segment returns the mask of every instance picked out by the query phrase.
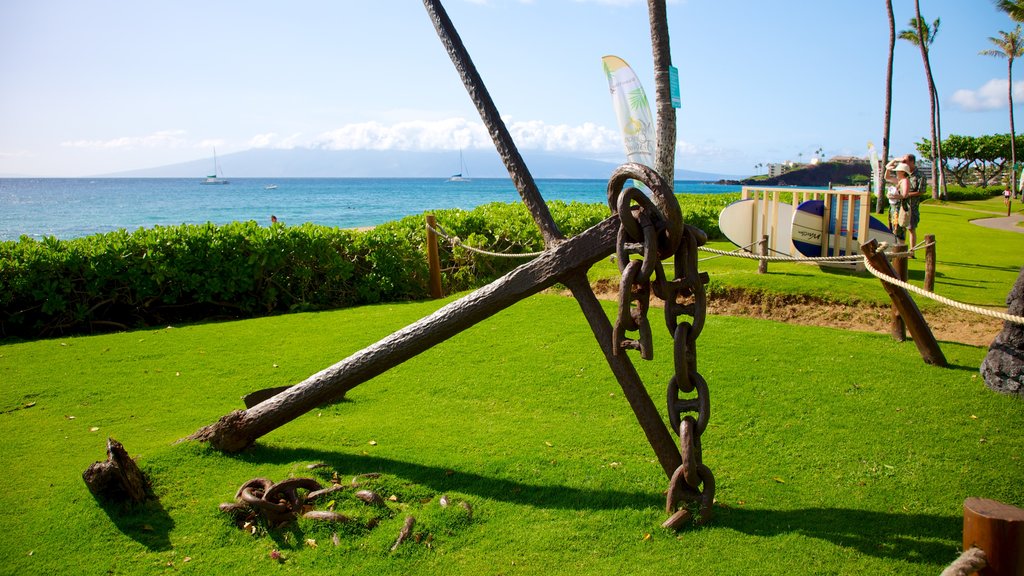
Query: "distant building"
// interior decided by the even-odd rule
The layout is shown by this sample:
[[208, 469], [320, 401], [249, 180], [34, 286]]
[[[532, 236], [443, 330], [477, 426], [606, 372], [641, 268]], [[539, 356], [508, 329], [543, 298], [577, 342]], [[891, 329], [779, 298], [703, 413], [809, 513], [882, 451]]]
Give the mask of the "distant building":
[[854, 164], [865, 163], [866, 159], [853, 156], [835, 156], [828, 160], [831, 162], [847, 164]]
[[780, 163], [767, 163], [768, 173], [768, 177], [775, 177], [780, 176], [783, 174], [786, 164]]

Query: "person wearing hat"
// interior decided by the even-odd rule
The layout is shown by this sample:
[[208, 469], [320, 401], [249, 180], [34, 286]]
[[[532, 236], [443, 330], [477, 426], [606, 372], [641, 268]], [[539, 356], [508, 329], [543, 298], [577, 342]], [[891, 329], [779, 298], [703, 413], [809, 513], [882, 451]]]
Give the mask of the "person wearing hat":
[[[916, 229], [920, 219], [919, 205], [923, 191], [923, 179], [916, 174], [916, 158], [909, 154], [902, 158], [890, 161], [886, 166], [885, 179], [895, 185], [895, 189], [888, 194], [890, 202], [890, 227], [899, 240], [907, 240], [912, 258], [916, 241]], [[906, 213], [901, 218], [901, 212]]]

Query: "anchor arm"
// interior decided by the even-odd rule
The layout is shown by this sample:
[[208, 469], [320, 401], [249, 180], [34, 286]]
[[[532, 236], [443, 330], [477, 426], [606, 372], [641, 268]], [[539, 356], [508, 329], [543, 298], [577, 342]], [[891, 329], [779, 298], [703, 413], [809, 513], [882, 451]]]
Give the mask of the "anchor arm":
[[214, 447], [227, 452], [237, 452], [249, 446], [258, 438], [323, 404], [343, 397], [346, 391], [440, 343], [517, 302], [579, 273], [613, 252], [619, 223], [618, 216], [612, 216], [582, 233], [551, 248], [541, 255], [488, 285], [440, 309], [434, 313], [394, 333], [251, 408], [226, 414], [217, 422], [202, 428], [187, 438], [192, 440], [209, 441]]

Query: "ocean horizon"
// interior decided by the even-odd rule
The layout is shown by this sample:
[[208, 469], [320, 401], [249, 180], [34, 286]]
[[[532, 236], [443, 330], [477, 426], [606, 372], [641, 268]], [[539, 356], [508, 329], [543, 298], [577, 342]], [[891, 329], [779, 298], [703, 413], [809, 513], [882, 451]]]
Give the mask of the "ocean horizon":
[[[197, 178], [0, 178], [0, 241], [17, 240], [21, 237], [70, 239], [122, 229], [130, 231], [157, 226], [206, 223], [225, 224], [235, 221], [253, 221], [269, 224], [272, 215], [288, 226], [308, 222], [339, 228], [369, 227], [429, 211], [456, 208], [468, 210], [490, 202], [516, 202], [521, 200], [510, 178], [474, 179], [462, 183], [435, 178], [234, 178], [226, 185], [201, 185]], [[537, 186], [546, 201], [606, 203], [606, 179], [536, 179]], [[676, 193], [715, 194], [740, 191], [741, 186], [684, 180], [675, 182]]]

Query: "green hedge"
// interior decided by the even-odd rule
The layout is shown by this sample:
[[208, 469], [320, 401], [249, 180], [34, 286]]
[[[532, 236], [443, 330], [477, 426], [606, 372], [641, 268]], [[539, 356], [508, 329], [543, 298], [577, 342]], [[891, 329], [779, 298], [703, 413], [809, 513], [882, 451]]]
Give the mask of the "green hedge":
[[[427, 297], [426, 233], [422, 214], [384, 224], [366, 232], [311, 225], [265, 227], [251, 221], [222, 225], [186, 225], [113, 232], [69, 240], [23, 238], [0, 243], [0, 337], [34, 338], [218, 319], [232, 319], [308, 310], [319, 310]], [[439, 226], [468, 245], [499, 253], [527, 253], [543, 250], [542, 238], [524, 204], [491, 203], [472, 210], [441, 210], [434, 212]], [[443, 284], [447, 293], [478, 287], [498, 278], [526, 260], [481, 255], [441, 240]], [[608, 217], [606, 205], [554, 202], [548, 203], [554, 219], [565, 236], [574, 236]], [[722, 207], [739, 195], [679, 195], [685, 221], [704, 229], [712, 238], [720, 236], [716, 219]]]

